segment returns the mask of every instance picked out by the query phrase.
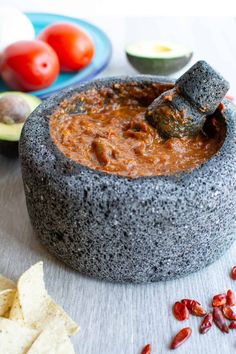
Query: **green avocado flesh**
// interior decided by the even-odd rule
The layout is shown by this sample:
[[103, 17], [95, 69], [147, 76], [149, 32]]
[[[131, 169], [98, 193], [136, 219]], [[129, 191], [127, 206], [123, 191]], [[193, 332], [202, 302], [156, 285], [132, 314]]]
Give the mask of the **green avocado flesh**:
[[0, 140], [9, 141], [19, 141], [19, 140], [24, 123], [20, 123], [8, 125], [9, 124], [0, 123]]
[[142, 42], [138, 43], [130, 44], [126, 49], [127, 58], [130, 63], [135, 69], [141, 73], [145, 74], [164, 75], [169, 75], [174, 73], [182, 69], [190, 60], [193, 54], [192, 51], [182, 46], [170, 44], [165, 44], [154, 42]]
[[[1, 109], [0, 111], [0, 143], [8, 141], [9, 142], [15, 142], [19, 141], [24, 122], [10, 123], [8, 124], [4, 122], [1, 122]], [[13, 96], [14, 97], [19, 97], [24, 100], [28, 104], [29, 108], [29, 114], [41, 103], [40, 99], [34, 96], [27, 94], [19, 92], [5, 92], [0, 94], [0, 100], [5, 96], [9, 97]]]

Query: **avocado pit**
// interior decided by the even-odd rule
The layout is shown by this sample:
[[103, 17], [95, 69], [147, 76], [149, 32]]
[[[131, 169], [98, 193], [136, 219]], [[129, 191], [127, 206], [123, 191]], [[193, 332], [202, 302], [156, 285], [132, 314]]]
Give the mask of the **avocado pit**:
[[26, 120], [30, 114], [42, 101], [38, 98], [28, 94], [19, 92], [4, 92], [0, 94], [0, 153], [8, 157], [18, 157], [18, 144], [23, 126]]
[[30, 106], [27, 101], [20, 96], [16, 94], [11, 94], [13, 95], [6, 95], [2, 97], [0, 97], [0, 122], [9, 125], [19, 123], [24, 123], [30, 112], [31, 111]]

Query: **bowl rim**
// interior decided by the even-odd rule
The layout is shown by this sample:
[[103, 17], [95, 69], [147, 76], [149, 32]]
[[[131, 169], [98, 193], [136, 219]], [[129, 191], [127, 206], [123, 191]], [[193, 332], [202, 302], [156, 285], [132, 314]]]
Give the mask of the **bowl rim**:
[[[156, 184], [181, 182], [188, 181], [190, 177], [200, 180], [206, 174], [220, 173], [223, 177], [227, 177], [224, 166], [225, 166], [225, 160], [234, 172], [233, 165], [236, 165], [235, 143], [236, 131], [236, 124], [232, 113], [236, 114], [236, 108], [234, 104], [227, 99], [223, 100], [224, 106], [224, 110], [219, 112], [225, 120], [227, 127], [225, 140], [220, 150], [207, 161], [191, 171], [185, 171], [172, 175], [150, 176], [142, 176], [135, 178], [131, 178], [127, 176], [112, 174], [85, 166], [67, 157], [53, 142], [50, 135], [49, 126], [49, 117], [58, 106], [61, 101], [77, 93], [91, 89], [105, 87], [115, 83], [124, 83], [135, 82], [149, 84], [147, 83], [173, 84], [174, 80], [166, 77], [149, 75], [123, 76], [114, 76], [98, 79], [84, 83], [75, 88], [69, 88], [60, 92], [41, 103], [31, 114], [24, 125], [21, 136], [19, 147], [21, 161], [30, 160], [31, 163], [36, 163], [38, 171], [42, 169], [46, 172], [45, 165], [50, 166], [51, 161], [56, 161], [58, 166], [54, 169], [58, 174], [66, 177], [80, 175], [89, 175], [90, 179], [96, 179], [101, 178], [109, 183], [114, 182], [122, 183], [127, 185], [148, 184], [155, 182]], [[40, 167], [38, 161], [42, 161], [42, 148], [49, 156]], [[65, 171], [67, 165], [69, 171]], [[55, 179], [57, 174], [54, 174]]]

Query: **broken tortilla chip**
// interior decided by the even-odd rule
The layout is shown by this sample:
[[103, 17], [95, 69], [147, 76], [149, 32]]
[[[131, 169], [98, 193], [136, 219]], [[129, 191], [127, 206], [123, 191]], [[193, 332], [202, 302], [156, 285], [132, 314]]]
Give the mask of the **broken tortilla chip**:
[[21, 308], [22, 315], [25, 325], [41, 331], [55, 318], [60, 319], [64, 324], [67, 331], [68, 335], [73, 335], [79, 330], [79, 326], [72, 320], [60, 306], [56, 304], [48, 294], [45, 288], [43, 277], [43, 262], [39, 262], [24, 272], [18, 281], [17, 288], [19, 300], [19, 305]]
[[75, 354], [73, 347], [69, 337], [78, 331], [79, 327], [67, 314], [48, 294], [45, 287], [43, 276], [43, 263], [39, 262], [24, 272], [19, 279], [16, 287], [15, 283], [0, 275], [0, 317], [0, 335], [0, 354]]
[[1, 274], [0, 277], [0, 292], [4, 290], [11, 289], [16, 289], [16, 284], [11, 280], [2, 276]]
[[11, 307], [12, 306], [15, 294], [15, 289], [8, 289], [0, 291], [0, 316], [2, 316], [6, 314], [6, 313]]
[[71, 343], [66, 330], [63, 322], [57, 319], [54, 319], [46, 325], [45, 329], [43, 330], [32, 345], [28, 352], [25, 354], [75, 354], [72, 343]]
[[18, 281], [17, 286], [18, 296], [20, 305], [22, 309], [23, 317], [27, 319], [30, 314], [34, 313], [40, 309], [44, 302], [44, 300], [47, 296], [47, 290], [46, 292], [43, 276], [43, 262], [38, 262], [22, 274]]
[[0, 354], [25, 354], [35, 340], [38, 335], [38, 331], [24, 327], [17, 323], [13, 321], [2, 317], [0, 320]]
[[9, 310], [2, 316], [4, 317], [8, 319], [9, 319], [10, 310]]
[[13, 302], [12, 306], [9, 313], [9, 319], [16, 321], [24, 325], [24, 323], [22, 311], [19, 301], [18, 292], [16, 291]]
[[59, 305], [54, 302], [52, 298], [48, 295], [44, 300], [44, 301], [40, 309], [35, 313], [30, 314], [27, 318], [25, 316], [25, 321], [26, 325], [30, 325], [31, 327], [39, 330], [43, 330], [47, 325], [50, 322], [54, 319], [55, 319], [59, 320], [63, 322], [69, 336], [73, 336], [74, 335], [79, 331], [79, 327], [67, 314]]

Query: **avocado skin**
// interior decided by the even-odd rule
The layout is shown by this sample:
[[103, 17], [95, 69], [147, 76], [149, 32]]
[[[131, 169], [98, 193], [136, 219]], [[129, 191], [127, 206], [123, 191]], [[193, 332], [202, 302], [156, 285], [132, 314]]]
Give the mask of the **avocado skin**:
[[3, 155], [9, 158], [18, 158], [19, 153], [18, 152], [18, 141], [8, 141], [0, 140], [0, 155]]
[[188, 64], [192, 57], [193, 53], [188, 54], [190, 55], [180, 57], [172, 58], [152, 58], [136, 56], [130, 54], [130, 53], [126, 52], [126, 55], [129, 62], [137, 71], [143, 74], [164, 75], [169, 75], [174, 73], [180, 70], [185, 66]]

